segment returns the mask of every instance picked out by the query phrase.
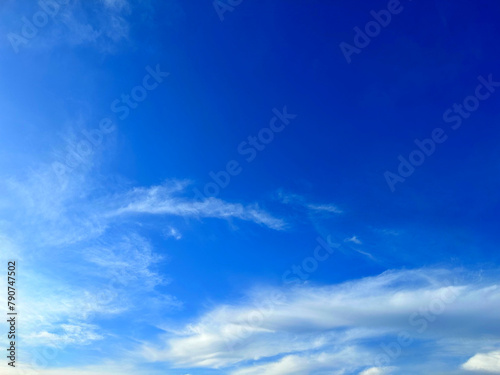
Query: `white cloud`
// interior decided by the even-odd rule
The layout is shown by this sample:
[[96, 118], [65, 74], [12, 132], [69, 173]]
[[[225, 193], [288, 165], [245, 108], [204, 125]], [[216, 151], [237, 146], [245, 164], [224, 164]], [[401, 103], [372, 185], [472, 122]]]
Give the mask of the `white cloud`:
[[361, 372], [359, 375], [388, 375], [392, 373], [396, 370], [396, 367], [371, 367]]
[[[130, 375], [141, 374], [146, 375], [165, 374], [163, 372], [141, 368], [136, 364], [129, 360], [124, 360], [119, 363], [114, 363], [110, 362], [101, 364], [78, 367], [46, 368], [34, 367], [28, 362], [18, 362], [16, 367], [18, 368], [19, 373], [30, 375], [107, 375], [111, 374]], [[0, 375], [7, 375], [11, 373], [10, 369], [5, 369], [6, 365], [0, 368]]]
[[357, 236], [353, 236], [344, 240], [346, 241], [344, 242], [351, 242], [355, 244], [360, 245], [362, 244], [362, 241], [357, 238]]
[[343, 212], [336, 206], [331, 204], [330, 204], [306, 204], [306, 207], [313, 211], [334, 213], [339, 214]]
[[[374, 366], [376, 355], [384, 352], [377, 346], [390, 336], [406, 330], [416, 337], [431, 340], [457, 337], [456, 327], [460, 327], [460, 335], [475, 337], [491, 332], [497, 321], [497, 312], [500, 307], [500, 290], [495, 283], [473, 283], [461, 272], [422, 269], [420, 270], [387, 272], [377, 276], [325, 287], [304, 286], [263, 292], [241, 304], [219, 306], [183, 328], [167, 334], [164, 347], [145, 345], [142, 352], [148, 359], [154, 361], [168, 361], [179, 367], [229, 368], [239, 364], [239, 369], [235, 374], [276, 374], [287, 373], [290, 363], [305, 362], [318, 369], [317, 356], [336, 356], [344, 347], [351, 347], [366, 354], [357, 359], [358, 371]], [[377, 344], [373, 350], [360, 344], [371, 340]], [[331, 367], [332, 371], [342, 371], [346, 368], [340, 365]], [[245, 361], [254, 361], [255, 365], [245, 365]], [[456, 277], [462, 280], [450, 285]]]
[[182, 239], [182, 235], [176, 228], [170, 227], [163, 231], [163, 235], [167, 238], [175, 238], [173, 239], [178, 240]]
[[480, 353], [475, 355], [462, 365], [462, 368], [469, 371], [481, 371], [491, 373], [500, 374], [500, 351], [493, 351], [488, 353], [482, 354]]
[[27, 345], [56, 345], [61, 342], [69, 344], [82, 344], [101, 339], [101, 335], [96, 333], [97, 329], [95, 325], [86, 323], [94, 314], [112, 315], [122, 312], [125, 307], [119, 303], [110, 303], [105, 306], [95, 303], [97, 299], [97, 290], [89, 290], [93, 286], [81, 287], [61, 284], [55, 279], [50, 279], [23, 267], [23, 276], [22, 280], [23, 290], [23, 297], [16, 306], [22, 313], [24, 335], [30, 338]]
[[343, 212], [336, 205], [332, 204], [321, 204], [308, 202], [305, 198], [296, 194], [284, 193], [281, 189], [277, 194], [282, 203], [289, 204], [306, 208], [310, 212], [322, 213], [320, 212], [327, 213], [340, 214]]
[[87, 345], [94, 341], [104, 339], [101, 335], [96, 332], [99, 328], [98, 326], [84, 323], [74, 323], [72, 324], [60, 324], [57, 328], [58, 333], [51, 333], [47, 331], [32, 332], [27, 334], [25, 338], [29, 341], [30, 345], [56, 346], [75, 345]]
[[143, 238], [135, 234], [130, 235], [124, 236], [119, 240], [115, 240], [110, 244], [99, 244], [83, 250], [83, 257], [97, 267], [96, 273], [105, 275], [116, 280], [116, 283], [126, 286], [129, 291], [132, 285], [136, 285], [143, 290], [148, 290], [153, 288], [158, 285], [165, 284], [166, 280], [160, 275], [152, 270], [152, 267], [162, 260], [161, 256], [155, 254], [150, 243]]
[[[158, 266], [163, 260], [147, 240], [136, 233], [141, 224], [136, 216], [131, 224], [130, 215], [150, 214], [200, 219], [210, 217], [226, 220], [239, 219], [280, 230], [285, 223], [255, 205], [246, 205], [214, 199], [196, 201], [187, 194], [188, 181], [172, 181], [157, 187], [124, 189], [124, 183], [106, 183], [108, 189], [104, 190], [99, 174], [89, 173], [94, 162], [79, 170], [74, 170], [63, 176], [57, 176], [50, 166], [41, 166], [25, 175], [3, 179], [4, 193], [0, 201], [4, 217], [0, 222], [0, 259], [15, 258], [22, 264], [22, 299], [18, 308], [23, 312], [23, 332], [28, 350], [41, 346], [79, 346], [94, 343], [99, 347], [99, 341], [114, 333], [97, 325], [98, 317], [109, 317], [119, 314], [132, 313], [143, 306], [149, 306], [146, 312], [137, 315], [137, 319], [154, 319], [165, 318], [169, 311], [180, 308], [183, 303], [156, 286], [165, 286], [169, 281], [165, 273], [159, 271]], [[170, 226], [169, 235], [180, 239], [180, 232]], [[120, 235], [120, 226], [126, 227], [126, 235]], [[5, 328], [6, 322], [0, 322], [0, 327]], [[5, 302], [3, 293], [0, 300]]]
[[[36, 242], [40, 245], [66, 245], [79, 243], [102, 236], [111, 225], [121, 220], [127, 215], [140, 214], [173, 216], [198, 219], [203, 218], [214, 218], [226, 220], [237, 219], [255, 223], [276, 230], [283, 230], [286, 226], [285, 221], [272, 215], [258, 205], [227, 202], [220, 199], [212, 198], [197, 200], [189, 190], [190, 182], [184, 181], [170, 180], [159, 186], [133, 188], [128, 191], [116, 193], [106, 193], [101, 190], [102, 181], [97, 177], [91, 176], [87, 170], [69, 172], [63, 176], [57, 176], [50, 167], [41, 167], [22, 178], [7, 178], [3, 183], [7, 193], [0, 203], [6, 213], [10, 211], [12, 215], [20, 215], [20, 221], [16, 222], [16, 227], [30, 227], [32, 232], [37, 235]], [[180, 234], [177, 229], [172, 228], [170, 234], [175, 238], [179, 238]], [[116, 191], [124, 189], [118, 185], [110, 187]], [[5, 230], [13, 230], [6, 221]]]
[[182, 197], [179, 193], [183, 192], [188, 185], [188, 182], [182, 181], [178, 181], [160, 186], [155, 186], [148, 188], [136, 188], [123, 196], [116, 199], [116, 203], [120, 206], [111, 212], [109, 216], [118, 216], [126, 214], [139, 214], [168, 215], [198, 218], [210, 218], [229, 219], [233, 218], [256, 223], [277, 230], [284, 229], [285, 223], [282, 219], [276, 218], [262, 209], [256, 204], [246, 206], [239, 203], [231, 203], [215, 198], [211, 197], [200, 200]]
[[111, 52], [115, 50], [117, 43], [128, 40], [130, 27], [127, 17], [131, 11], [130, 3], [126, 0], [103, 0], [92, 8], [88, 8], [84, 2], [76, 1], [71, 4], [64, 7], [60, 13], [55, 19], [55, 24], [52, 31], [52, 39], [46, 43], [59, 43], [63, 42], [75, 45], [84, 44], [92, 44], [102, 51]]
[[36, 36], [27, 39], [27, 43], [18, 44], [15, 40], [6, 44], [10, 50], [13, 46], [15, 51], [31, 48], [46, 51], [61, 46], [89, 45], [103, 53], [115, 52], [122, 46], [133, 42], [130, 37], [130, 16], [133, 12], [142, 16], [137, 19], [144, 22], [142, 26], [148, 27], [155, 10], [150, 0], [146, 0], [131, 2], [127, 0], [102, 0], [90, 2], [83, 0], [73, 0], [62, 2], [52, 0], [50, 7], [39, 6], [44, 2], [34, 2], [29, 6], [21, 7], [11, 6], [2, 13], [6, 15], [2, 20], [4, 35], [13, 33], [22, 36], [23, 23], [21, 19], [25, 17], [33, 23], [38, 24], [34, 19], [35, 15], [47, 8], [50, 16], [45, 26], [41, 26]]
[[367, 354], [354, 347], [347, 347], [335, 353], [321, 353], [309, 355], [289, 355], [282, 358], [277, 361], [251, 367], [245, 368], [231, 372], [232, 375], [296, 375], [311, 374], [311, 372], [324, 371], [328, 371], [328, 374], [335, 375], [341, 375], [350, 370], [356, 369], [363, 363], [368, 362], [369, 358], [362, 359]]

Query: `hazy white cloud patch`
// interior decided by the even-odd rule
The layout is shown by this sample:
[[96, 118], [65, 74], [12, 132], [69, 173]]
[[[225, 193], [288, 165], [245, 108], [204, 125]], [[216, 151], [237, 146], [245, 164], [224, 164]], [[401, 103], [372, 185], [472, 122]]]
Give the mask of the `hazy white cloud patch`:
[[182, 235], [179, 231], [179, 230], [173, 227], [169, 227], [163, 231], [163, 234], [165, 238], [175, 238], [173, 239], [178, 240], [182, 239]]
[[84, 323], [75, 323], [71, 324], [60, 324], [54, 332], [49, 332], [45, 330], [28, 333], [24, 338], [29, 341], [30, 345], [37, 346], [52, 346], [57, 347], [63, 345], [88, 345], [94, 341], [103, 339], [104, 337], [98, 333], [99, 328], [98, 326]]
[[[109, 53], [115, 52], [122, 46], [132, 42], [130, 35], [132, 14], [140, 12], [144, 18], [155, 11], [148, 0], [138, 2], [123, 0], [100, 0], [91, 2], [83, 0], [72, 0], [65, 2], [54, 0], [43, 0], [45, 1], [34, 2], [31, 7], [18, 7], [11, 6], [7, 21], [9, 25], [5, 33], [9, 33], [10, 47], [17, 52], [23, 49], [30, 48], [46, 51], [62, 45], [71, 46], [83, 45], [92, 46], [100, 52]], [[33, 23], [34, 14], [49, 14], [49, 20], [45, 25], [35, 29], [36, 34], [28, 37], [22, 31], [25, 24], [24, 18]], [[39, 5], [49, 3], [49, 5]]]
[[344, 242], [349, 242], [359, 245], [363, 244], [362, 243], [362, 242], [357, 236], [353, 236], [344, 240], [346, 241]]
[[[120, 362], [105, 362], [101, 364], [94, 364], [86, 366], [76, 367], [64, 367], [56, 368], [58, 367], [46, 368], [33, 368], [30, 363], [21, 361], [18, 366], [21, 373], [24, 373], [25, 370], [27, 374], [40, 375], [108, 375], [112, 374], [129, 375], [134, 375], [139, 374], [148, 375], [165, 374], [165, 371], [146, 370], [132, 360], [123, 358]], [[4, 374], [1, 371], [0, 374]]]
[[365, 370], [359, 373], [359, 375], [389, 375], [394, 373], [397, 368], [392, 366], [388, 367], [372, 367]]
[[[59, 33], [58, 37], [70, 44], [76, 45], [83, 44], [92, 44], [104, 51], [109, 52], [115, 49], [115, 44], [129, 38], [129, 32], [130, 26], [126, 16], [130, 13], [130, 8], [128, 2], [119, 0], [112, 0], [101, 1], [101, 7], [89, 7], [85, 3], [77, 1], [67, 7], [65, 12], [60, 15], [60, 22], [59, 29], [55, 29], [53, 33]], [[67, 32], [59, 34], [61, 26], [65, 28]]]
[[98, 267], [97, 272], [114, 278], [123, 285], [137, 285], [141, 288], [151, 289], [158, 285], [166, 283], [165, 279], [151, 269], [164, 258], [154, 252], [150, 243], [138, 235], [133, 234], [122, 238], [108, 245], [97, 245], [87, 248], [83, 251], [83, 255], [86, 260]]
[[495, 374], [500, 374], [500, 350], [487, 353], [480, 353], [476, 354], [465, 363], [462, 366], [463, 369], [470, 371], [479, 372], [483, 372]]

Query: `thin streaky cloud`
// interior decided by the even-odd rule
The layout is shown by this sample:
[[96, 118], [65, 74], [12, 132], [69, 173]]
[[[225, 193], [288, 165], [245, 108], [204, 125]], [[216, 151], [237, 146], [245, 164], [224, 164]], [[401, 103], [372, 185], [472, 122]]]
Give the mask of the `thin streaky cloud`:
[[340, 214], [344, 212], [337, 207], [337, 206], [330, 204], [308, 204], [305, 206], [311, 210], [321, 212], [326, 212]]
[[284, 220], [273, 216], [264, 210], [260, 208], [258, 204], [246, 205], [238, 203], [230, 203], [213, 197], [205, 198], [202, 200], [191, 199], [179, 196], [179, 194], [187, 184], [180, 184], [174, 189], [169, 186], [155, 186], [148, 188], [137, 188], [121, 197], [116, 200], [119, 207], [109, 213], [108, 216], [113, 217], [130, 214], [170, 215], [177, 216], [199, 218], [210, 218], [229, 219], [233, 218], [256, 223], [270, 228], [276, 230], [283, 230], [286, 225]]
[[344, 212], [334, 204], [324, 203], [316, 203], [308, 202], [305, 197], [297, 194], [286, 193], [280, 189], [277, 193], [279, 200], [284, 204], [299, 206], [304, 208], [311, 212], [315, 212], [319, 213], [323, 212], [325, 213], [340, 214]]

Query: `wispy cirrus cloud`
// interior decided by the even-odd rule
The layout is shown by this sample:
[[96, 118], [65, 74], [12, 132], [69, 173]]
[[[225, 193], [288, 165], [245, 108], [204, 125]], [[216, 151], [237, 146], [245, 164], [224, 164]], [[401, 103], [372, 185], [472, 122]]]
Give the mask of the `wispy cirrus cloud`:
[[[130, 26], [132, 10], [139, 11], [146, 14], [152, 11], [150, 1], [134, 2], [126, 0], [101, 0], [91, 3], [79, 0], [63, 1], [52, 0], [46, 1], [33, 2], [22, 8], [18, 8], [15, 3], [7, 4], [4, 13], [9, 15], [2, 20], [4, 24], [3, 29], [11, 48], [16, 52], [29, 48], [48, 50], [61, 45], [71, 46], [86, 45], [94, 47], [100, 52], [114, 52], [124, 43], [130, 42]], [[47, 17], [46, 22], [37, 22], [36, 17]]]
[[61, 345], [87, 345], [94, 341], [103, 339], [104, 337], [98, 333], [99, 328], [98, 326], [84, 323], [80, 323], [74, 324], [61, 324], [57, 326], [57, 333], [48, 332], [47, 330], [43, 330], [36, 332], [31, 332], [26, 335], [25, 339], [29, 341], [31, 346], [43, 345], [44, 346], [53, 346], [57, 347]]
[[[177, 182], [146, 188], [135, 188], [122, 196], [115, 199], [116, 204], [120, 206], [109, 213], [109, 217], [114, 217], [129, 214], [167, 215], [197, 218], [239, 219], [245, 221], [253, 222], [276, 230], [280, 230], [284, 229], [286, 224], [284, 220], [273, 216], [264, 210], [260, 208], [258, 204], [246, 205], [227, 202], [220, 199], [210, 197], [199, 200], [185, 196], [187, 186], [189, 186], [189, 182], [185, 181], [175, 181]], [[184, 192], [184, 196], [180, 194]]]
[[163, 257], [155, 253], [151, 245], [147, 240], [136, 234], [124, 236], [120, 239], [115, 239], [113, 243], [99, 243], [86, 248], [82, 251], [84, 259], [95, 266], [95, 270], [96, 274], [102, 274], [113, 277], [123, 284], [130, 284], [128, 288], [130, 294], [133, 285], [140, 281], [140, 288], [149, 290], [154, 288], [155, 286], [167, 283], [166, 279], [152, 269], [154, 265], [162, 261]]
[[308, 202], [306, 198], [302, 196], [297, 194], [287, 193], [282, 190], [277, 191], [277, 195], [280, 201], [285, 204], [288, 204], [304, 208], [313, 213], [321, 213], [340, 214], [344, 212], [334, 204], [326, 203], [316, 203]]
[[[130, 184], [119, 181], [104, 185], [99, 174], [91, 173], [94, 167], [100, 163], [97, 159], [93, 164], [62, 176], [55, 174], [50, 165], [43, 164], [14, 176], [7, 176], [0, 185], [3, 193], [0, 203], [5, 215], [0, 222], [0, 240], [3, 258], [13, 257], [21, 262], [23, 269], [23, 300], [20, 309], [24, 309], [23, 327], [25, 339], [29, 341], [22, 350], [23, 357], [28, 358], [27, 348], [48, 347], [79, 348], [98, 343], [115, 335], [112, 331], [101, 326], [101, 318], [127, 317], [134, 321], [133, 312], [143, 305], [148, 305], [147, 316], [158, 318], [182, 307], [182, 301], [164, 291], [170, 280], [165, 270], [158, 267], [168, 255], [159, 253], [148, 239], [140, 234], [142, 215], [157, 215], [195, 219], [240, 220], [275, 230], [282, 230], [286, 223], [255, 204], [228, 202], [218, 199], [197, 200], [190, 195], [188, 181], [170, 180], [159, 186], [129, 188]], [[171, 226], [168, 235], [181, 240], [179, 231]], [[45, 272], [41, 262], [47, 263], [50, 258], [50, 272]], [[164, 231], [163, 222], [158, 227], [159, 232]]]
[[336, 205], [330, 204], [319, 204], [307, 203], [309, 204], [305, 204], [305, 207], [313, 211], [320, 212], [324, 212], [338, 214], [342, 213], [342, 209], [341, 211]]
[[[118, 184], [112, 186], [105, 192], [101, 187], [103, 182], [97, 177], [91, 177], [88, 170], [72, 173], [66, 176], [56, 176], [50, 167], [41, 166], [22, 177], [6, 178], [3, 183], [4, 198], [0, 203], [7, 211], [20, 218], [16, 222], [17, 229], [23, 226], [36, 230], [38, 243], [49, 245], [65, 245], [79, 243], [104, 236], [109, 227], [132, 215], [158, 215], [196, 219], [211, 218], [226, 220], [236, 219], [257, 224], [275, 230], [282, 230], [286, 228], [286, 222], [263, 209], [257, 203], [246, 204], [213, 198], [195, 199], [188, 190], [190, 181], [170, 180], [161, 185], [146, 187], [134, 187], [129, 189]], [[173, 235], [178, 238], [179, 234], [177, 229]]]

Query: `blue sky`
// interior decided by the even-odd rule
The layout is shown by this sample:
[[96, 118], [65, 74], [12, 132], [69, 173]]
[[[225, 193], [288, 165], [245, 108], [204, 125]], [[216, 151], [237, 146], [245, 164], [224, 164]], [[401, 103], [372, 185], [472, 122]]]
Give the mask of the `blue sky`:
[[265, 1], [233, 0], [207, 1], [59, 0], [19, 2], [8, 1], [0, 3], [1, 24], [0, 127], [0, 233], [2, 265], [10, 258], [18, 262], [19, 325], [18, 362], [15, 370], [2, 363], [0, 374], [80, 375], [95, 374], [249, 375], [308, 374], [380, 375], [391, 374], [500, 374], [498, 213], [500, 198], [499, 138], [500, 56], [497, 45], [499, 5], [488, 1]]

